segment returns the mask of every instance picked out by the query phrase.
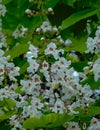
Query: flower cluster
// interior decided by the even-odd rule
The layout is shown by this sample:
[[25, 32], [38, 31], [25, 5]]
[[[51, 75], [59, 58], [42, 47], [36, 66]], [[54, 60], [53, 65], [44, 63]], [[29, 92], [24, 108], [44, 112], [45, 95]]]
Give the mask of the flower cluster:
[[[5, 5], [0, 4], [0, 16], [3, 16], [4, 17], [7, 10], [6, 9]], [[2, 1], [3, 0], [0, 1], [1, 3]]]
[[36, 32], [39, 33], [47, 33], [45, 32], [57, 33], [58, 32], [58, 28], [55, 26], [53, 27], [51, 26], [49, 21], [47, 20], [45, 21], [44, 21], [40, 27], [36, 29]]
[[94, 78], [96, 82], [100, 77], [100, 58], [99, 58], [94, 62], [93, 67]]
[[[82, 129], [91, 130], [99, 130], [100, 128], [100, 122], [97, 118], [93, 117], [90, 122], [90, 126], [85, 126], [87, 125], [83, 123]], [[81, 128], [80, 128], [78, 123], [76, 122], [68, 122], [65, 126], [65, 128], [67, 124], [67, 129], [65, 130], [81, 130]]]
[[[70, 114], [74, 114], [79, 112], [75, 112], [74, 109], [79, 107], [84, 108], [85, 108], [87, 104], [95, 103], [94, 102], [95, 100], [91, 98], [91, 96], [93, 93], [89, 85], [86, 84], [83, 88], [80, 84], [81, 80], [80, 81], [81, 73], [76, 72], [72, 66], [71, 68], [71, 61], [66, 60], [63, 56], [64, 52], [63, 50], [57, 50], [57, 48], [56, 44], [51, 42], [51, 43], [47, 45], [47, 47], [44, 52], [46, 56], [51, 55], [53, 55], [55, 62], [52, 64], [49, 63], [49, 61], [44, 60], [43, 63], [42, 63], [37, 60], [38, 56], [38, 49], [34, 46], [31, 44], [30, 43], [29, 50], [31, 51], [27, 52], [27, 60], [29, 64], [29, 66], [27, 69], [28, 74], [28, 78], [23, 80], [21, 80], [22, 89], [21, 89], [27, 96], [31, 101], [29, 106], [26, 105], [23, 109], [23, 112], [21, 113], [27, 113], [26, 116], [26, 117], [34, 115], [37, 116], [41, 116], [42, 112], [46, 110], [47, 111], [49, 111], [57, 113], [63, 113], [67, 111], [69, 111]], [[42, 78], [41, 78], [39, 74], [43, 75], [42, 76]], [[63, 54], [62, 55], [58, 55], [61, 54]]]
[[15, 39], [25, 37], [27, 33], [28, 29], [23, 26], [20, 28], [16, 28], [12, 35]]
[[4, 51], [0, 50], [0, 78], [2, 79], [0, 83], [1, 84], [2, 84], [2, 80], [7, 77], [3, 77], [6, 76], [8, 77], [6, 78], [9, 78], [10, 81], [16, 81], [18, 80], [14, 77], [19, 76], [19, 72], [17, 71], [19, 71], [19, 67], [15, 67], [14, 63], [12, 62], [8, 62], [8, 61], [10, 58], [10, 56], [4, 57], [6, 56], [2, 56], [4, 55]]
[[88, 50], [87, 49], [86, 53], [90, 53], [89, 52], [93, 54], [93, 53], [97, 54], [100, 53], [100, 25], [99, 27], [98, 25], [97, 30], [95, 33], [95, 37], [94, 38], [90, 37], [88, 37], [87, 42], [86, 42]]
[[[16, 103], [16, 108], [17, 112], [21, 107], [22, 110], [20, 114], [21, 115], [15, 115], [10, 118], [10, 124], [15, 128], [11, 128], [15, 130], [19, 128], [23, 130], [22, 125], [25, 119], [32, 117], [38, 117], [42, 116], [45, 112], [51, 113], [51, 112], [63, 114], [64, 113], [74, 114], [78, 114], [79, 112], [74, 109], [79, 108], [85, 109], [88, 105], [89, 106], [95, 102], [95, 98], [92, 98], [93, 92], [88, 84], [86, 84], [83, 86], [80, 84], [83, 79], [82, 78], [82, 72], [77, 72], [71, 65], [71, 61], [67, 60], [64, 56], [64, 51], [65, 50], [61, 49], [58, 50], [56, 45], [53, 41], [47, 45], [47, 47], [44, 51], [45, 56], [46, 58], [43, 62], [39, 60], [38, 59], [39, 53], [39, 49], [33, 45], [31, 44], [30, 43], [29, 50], [26, 55], [28, 64], [30, 65], [27, 67], [27, 75], [25, 79], [20, 80], [22, 94], [18, 93], [16, 93], [16, 88], [17, 90], [18, 86], [14, 84], [7, 86], [1, 89], [0, 94], [2, 96], [0, 100], [2, 100], [6, 98], [9, 98]], [[10, 58], [8, 57], [3, 57], [3, 51], [1, 51], [1, 65], [2, 67], [0, 72], [2, 78], [2, 75], [6, 74], [11, 81], [17, 81], [15, 77], [19, 75], [17, 66], [16, 68], [13, 63], [9, 63], [6, 61]], [[69, 124], [68, 129], [68, 130], [72, 127], [70, 122]], [[75, 125], [74, 123], [75, 128], [79, 129], [79, 128], [76, 123]], [[50, 58], [55, 60], [51, 64], [50, 59]], [[2, 83], [3, 78], [0, 82]]]

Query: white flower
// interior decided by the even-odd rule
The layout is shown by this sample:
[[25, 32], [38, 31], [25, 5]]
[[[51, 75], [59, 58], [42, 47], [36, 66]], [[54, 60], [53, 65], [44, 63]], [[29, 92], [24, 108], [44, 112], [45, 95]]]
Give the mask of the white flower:
[[16, 39], [20, 37], [20, 30], [17, 28], [16, 28], [12, 35], [15, 39]]
[[60, 68], [63, 69], [64, 67], [64, 69], [70, 66], [71, 65], [71, 61], [67, 61], [64, 57], [63, 57], [59, 58], [59, 59], [58, 63]]
[[6, 7], [4, 5], [0, 4], [0, 16], [5, 16], [6, 11]]
[[[73, 105], [69, 105], [67, 106], [69, 111], [70, 111], [69, 114], [71, 115], [75, 114], [79, 114], [79, 112], [74, 110], [75, 107], [77, 107], [77, 105], [72, 106], [74, 105], [72, 104]], [[74, 108], [73, 109], [73, 107], [74, 107]]]
[[96, 89], [93, 91], [93, 93], [95, 98], [98, 99], [100, 98], [100, 88]]
[[45, 48], [45, 53], [44, 51], [45, 55], [52, 54], [55, 50], [57, 47], [55, 43], [52, 42], [48, 44], [46, 50]]
[[50, 31], [51, 33], [52, 29], [52, 28], [49, 22], [48, 21], [44, 21], [40, 27], [42, 29], [43, 33]]
[[49, 67], [49, 63], [44, 60], [42, 64], [42, 68], [43, 70], [47, 70]]
[[94, 117], [91, 119], [91, 121], [90, 125], [87, 130], [99, 130], [100, 128], [100, 121]]
[[6, 73], [9, 77], [11, 81], [16, 81], [17, 79], [16, 80], [15, 76], [19, 76], [20, 75], [18, 71], [19, 71], [19, 67], [15, 67], [14, 64], [15, 63], [7, 63], [5, 67], [5, 71]]
[[49, 7], [48, 10], [49, 14], [51, 12], [53, 12], [53, 8]]
[[56, 113], [60, 113], [63, 114], [64, 112], [64, 102], [62, 101], [58, 98], [54, 105], [53, 109], [51, 110]]
[[96, 82], [100, 77], [100, 58], [96, 60], [93, 65], [93, 68], [94, 78]]
[[35, 107], [32, 105], [30, 106], [28, 106], [27, 114], [28, 118], [29, 116], [32, 117], [40, 117], [42, 115], [41, 111], [40, 111]]
[[0, 30], [0, 48], [5, 47], [7, 47], [6, 41], [6, 37]]
[[28, 30], [28, 29], [23, 26], [20, 28], [16, 28], [13, 33], [12, 35], [15, 39], [24, 37], [26, 33]]
[[41, 104], [41, 100], [39, 98], [33, 97], [32, 98], [31, 103], [33, 107], [38, 108], [36, 109], [40, 109], [44, 106], [42, 102]]
[[86, 23], [86, 29], [89, 36], [91, 33], [91, 27], [89, 22]]
[[3, 64], [0, 64], [0, 75], [3, 75], [5, 71], [5, 68]]
[[[55, 100], [54, 99], [54, 92], [52, 88], [49, 89], [51, 90], [45, 90], [43, 94], [44, 94], [44, 98], [47, 99], [49, 99], [50, 105], [52, 103], [53, 105]], [[51, 102], [52, 101], [54, 102]]]
[[21, 33], [20, 32], [20, 37], [24, 37], [26, 34], [28, 30], [28, 28], [25, 28], [23, 25], [20, 29]]
[[99, 39], [96, 37], [94, 38], [96, 42], [95, 45], [95, 54], [96, 54], [100, 53], [100, 39]]
[[29, 50], [31, 50], [27, 52], [27, 58], [37, 58], [38, 56], [38, 47], [37, 49], [34, 45], [30, 44], [29, 46]]
[[4, 51], [0, 49], [0, 58], [4, 55]]
[[1, 86], [3, 79], [4, 81], [4, 77], [0, 77], [0, 84]]
[[17, 130], [17, 128], [15, 127], [13, 128], [10, 129], [12, 130]]
[[21, 80], [20, 83], [22, 85], [22, 89], [20, 90], [27, 92], [29, 91], [29, 87], [30, 88], [33, 86], [31, 81], [29, 80]]
[[50, 76], [49, 71], [45, 70], [47, 69], [42, 68], [41, 70], [40, 68], [40, 72], [43, 73], [43, 74], [45, 78], [45, 80], [49, 82], [50, 80]]
[[65, 130], [81, 130], [79, 127], [78, 123], [76, 122], [68, 122], [68, 128]]
[[32, 78], [32, 82], [36, 85], [37, 84], [41, 84], [43, 82], [40, 80], [40, 76], [36, 74], [31, 77]]
[[32, 11], [30, 9], [26, 9], [25, 12], [27, 15], [31, 15]]
[[98, 29], [95, 33], [96, 37], [99, 43], [100, 41], [100, 29]]
[[72, 98], [72, 96], [76, 96], [77, 92], [70, 86], [66, 86], [68, 87], [63, 87], [62, 91], [63, 95], [62, 97], [61, 97], [63, 101], [64, 101], [68, 100]]
[[60, 44], [64, 44], [64, 40], [61, 38], [60, 37], [59, 42]]
[[88, 52], [98, 54], [100, 51], [100, 27], [98, 25], [97, 30], [95, 33], [95, 37], [94, 38], [90, 37], [88, 37], [86, 44], [87, 42], [87, 45], [88, 50], [85, 52], [88, 53]]
[[54, 33], [58, 32], [58, 28], [56, 26], [52, 28], [52, 30]]
[[86, 42], [88, 50], [85, 52], [89, 53], [88, 52], [94, 53], [95, 52], [94, 48], [95, 49], [96, 40], [91, 37], [88, 37], [87, 42]]
[[51, 71], [52, 73], [56, 73], [58, 71], [59, 67], [59, 66], [58, 62], [55, 62], [55, 63], [51, 65]]
[[52, 53], [54, 57], [56, 60], [60, 58], [62, 55], [63, 53], [64, 55], [64, 50], [62, 49], [58, 50], [56, 50]]
[[36, 60], [30, 59], [28, 59], [29, 65], [29, 67], [27, 67], [27, 72], [29, 73], [33, 73], [37, 72], [37, 71], [39, 67], [39, 65]]

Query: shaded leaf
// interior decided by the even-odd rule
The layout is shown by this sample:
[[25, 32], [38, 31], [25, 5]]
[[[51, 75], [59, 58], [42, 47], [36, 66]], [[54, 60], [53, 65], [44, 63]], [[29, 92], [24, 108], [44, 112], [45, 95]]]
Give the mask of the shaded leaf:
[[51, 8], [52, 8], [60, 1], [58, 0], [48, 0], [46, 3], [45, 7], [46, 9]]
[[11, 130], [11, 126], [9, 125], [2, 125], [4, 126], [0, 126], [0, 130]]
[[69, 27], [83, 19], [87, 18], [96, 14], [97, 14], [98, 11], [100, 11], [100, 7], [99, 9], [94, 9], [86, 10], [78, 12], [75, 13], [70, 16], [64, 20], [63, 21], [61, 25], [61, 30], [63, 30]]
[[87, 62], [83, 61], [84, 62], [78, 62], [72, 63], [72, 65], [76, 71], [81, 72], [82, 72], [84, 67], [87, 66]]

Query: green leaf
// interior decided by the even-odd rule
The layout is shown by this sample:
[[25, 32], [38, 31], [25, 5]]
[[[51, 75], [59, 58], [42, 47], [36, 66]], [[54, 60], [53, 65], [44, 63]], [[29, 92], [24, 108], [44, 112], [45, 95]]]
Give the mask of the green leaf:
[[9, 125], [2, 125], [4, 126], [0, 126], [0, 130], [11, 130], [11, 126]]
[[100, 80], [99, 78], [97, 82], [96, 83], [93, 76], [88, 76], [88, 78], [84, 81], [82, 83], [83, 85], [87, 83], [91, 86], [91, 89], [95, 90], [93, 89], [98, 89], [100, 86]]
[[78, 116], [81, 117], [92, 117], [96, 115], [100, 114], [100, 107], [96, 106], [93, 106], [89, 108], [83, 110], [83, 109], [78, 110], [79, 112]]
[[74, 2], [76, 1], [72, 0], [62, 0], [62, 2], [72, 7], [74, 7]]
[[15, 111], [12, 111], [8, 112], [4, 114], [0, 114], [0, 122], [4, 120], [8, 119], [13, 115], [15, 114]]
[[68, 5], [73, 7], [74, 6], [74, 2], [76, 1], [73, 0], [68, 0]]
[[39, 127], [46, 128], [52, 128], [57, 127], [62, 125], [66, 122], [74, 118], [74, 116], [69, 115], [65, 114], [61, 114], [51, 113], [52, 114], [44, 115], [39, 118], [34, 117], [26, 120], [23, 125], [24, 128], [30, 128], [28, 129], [35, 128], [41, 128]]
[[78, 62], [72, 63], [72, 65], [76, 71], [81, 72], [82, 72], [84, 67], [87, 66], [87, 62], [83, 61], [82, 62]]
[[98, 11], [100, 11], [100, 7], [99, 9], [91, 9], [78, 12], [75, 13], [70, 16], [63, 21], [61, 25], [61, 30], [63, 30], [69, 27], [83, 19], [87, 18], [96, 14], [97, 14]]
[[9, 98], [5, 98], [3, 101], [5, 105], [9, 107], [10, 109], [16, 106], [16, 103], [10, 99]]
[[23, 54], [28, 50], [29, 44], [25, 43], [20, 44], [15, 46], [9, 51], [5, 53], [5, 56], [10, 55], [12, 59], [21, 55], [22, 54]]
[[22, 86], [18, 86], [20, 87], [16, 87], [18, 88], [14, 91], [19, 94], [24, 94], [24, 92], [22, 90], [21, 92]]
[[67, 46], [63, 49], [66, 51], [73, 51], [71, 50], [77, 51], [82, 53], [85, 52], [86, 48], [87, 50], [86, 43], [87, 36], [83, 36], [80, 38], [68, 37], [68, 40], [69, 38], [72, 42], [73, 43], [69, 46]]
[[24, 63], [22, 67], [20, 69], [20, 74], [23, 74], [26, 70], [28, 66], [28, 65], [27, 61], [26, 63]]
[[13, 0], [2, 0], [2, 4], [7, 4], [11, 2]]
[[46, 9], [51, 8], [52, 8], [60, 1], [58, 0], [48, 0], [45, 5], [45, 7]]

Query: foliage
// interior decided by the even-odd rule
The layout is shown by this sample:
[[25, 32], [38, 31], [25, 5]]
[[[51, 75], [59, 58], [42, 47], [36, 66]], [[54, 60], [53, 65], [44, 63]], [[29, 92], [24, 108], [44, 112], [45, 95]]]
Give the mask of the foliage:
[[[100, 64], [100, 24], [100, 0], [39, 0], [0, 0], [0, 53], [0, 130], [6, 129], [7, 130], [17, 130], [17, 128], [22, 130], [31, 129], [36, 129], [42, 128], [47, 130], [50, 129], [54, 130], [67, 129], [69, 130], [69, 122], [77, 122], [81, 129], [89, 129], [89, 127], [95, 127], [91, 123], [91, 118], [95, 118], [98, 120], [100, 117], [100, 77], [100, 68], [98, 67]], [[50, 106], [47, 105], [49, 99], [46, 99], [41, 95], [45, 93], [45, 90], [49, 90], [45, 84], [46, 78], [41, 71], [42, 66], [45, 60], [48, 62], [49, 66], [50, 76], [52, 77], [53, 71], [51, 74], [52, 65], [59, 61], [62, 57], [68, 61], [71, 61], [71, 63], [66, 70], [66, 72], [72, 69], [73, 67], [73, 73], [78, 74], [79, 80], [75, 79], [78, 85], [81, 86], [81, 89], [78, 88], [79, 93], [75, 95], [71, 95], [69, 102], [64, 101], [64, 105], [66, 106], [63, 111], [63, 115], [60, 111], [53, 110], [52, 105]], [[36, 97], [40, 100], [40, 108], [36, 109], [43, 115], [39, 117], [30, 113], [29, 115], [24, 117], [23, 111], [29, 106], [32, 106], [31, 101], [32, 99], [34, 105], [35, 97], [33, 100], [32, 97], [33, 95], [28, 93], [28, 90], [23, 90], [26, 83], [25, 81], [30, 81], [31, 83], [32, 77], [36, 74], [38, 74], [43, 82], [40, 93], [42, 93]], [[61, 99], [60, 101], [63, 102], [63, 99], [61, 97], [64, 93], [62, 92], [61, 83], [57, 83], [53, 89], [54, 95], [56, 100]], [[78, 98], [82, 99], [85, 94], [84, 90], [91, 95], [88, 98], [87, 94], [83, 104], [75, 108], [68, 108], [78, 100]], [[49, 43], [56, 43], [51, 46], [51, 50], [53, 46], [60, 52], [59, 55], [53, 53], [46, 52], [46, 47], [49, 48]], [[74, 85], [77, 85], [70, 81], [72, 77], [66, 74], [68, 76], [66, 81], [72, 83], [73, 90], [76, 90]], [[37, 61], [33, 66], [34, 70], [29, 70], [32, 64], [31, 60]], [[35, 68], [34, 68], [35, 64], [39, 66], [35, 72]], [[85, 90], [83, 89], [86, 84], [88, 89]], [[34, 57], [34, 52], [36, 55], [39, 51], [39, 55]], [[85, 123], [87, 128], [83, 128]], [[33, 55], [31, 59], [29, 55]], [[74, 128], [78, 128], [77, 124]], [[21, 122], [21, 125], [16, 123]], [[91, 43], [94, 43], [93, 47]], [[53, 105], [55, 105], [56, 101], [55, 102]], [[22, 106], [19, 105], [22, 103]], [[44, 106], [41, 105], [44, 103]], [[28, 110], [31, 111], [31, 108]], [[30, 71], [34, 71], [33, 73]], [[50, 87], [52, 88], [52, 84]], [[88, 85], [90, 85], [89, 89]], [[37, 46], [37, 48], [34, 47]]]

